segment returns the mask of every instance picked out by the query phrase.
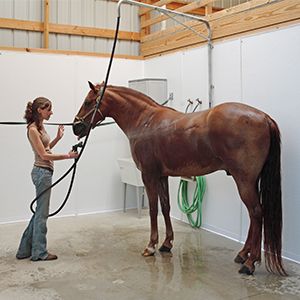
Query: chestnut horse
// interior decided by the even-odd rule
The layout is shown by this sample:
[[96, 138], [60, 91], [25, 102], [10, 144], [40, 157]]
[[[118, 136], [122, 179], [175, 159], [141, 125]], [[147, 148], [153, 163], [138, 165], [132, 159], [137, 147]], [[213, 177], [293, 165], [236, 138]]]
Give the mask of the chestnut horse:
[[[144, 256], [154, 255], [158, 239], [158, 231], [157, 218], [159, 197], [166, 228], [166, 236], [159, 251], [171, 251], [174, 236], [170, 216], [169, 192], [168, 187], [168, 176], [198, 176], [208, 174], [218, 170], [225, 170], [235, 181], [241, 198], [248, 210], [250, 221], [250, 226], [245, 244], [234, 260], [241, 264], [240, 273], [251, 274], [255, 271], [255, 263], [261, 261], [262, 226], [264, 230], [264, 245], [266, 270], [286, 276], [282, 263], [281, 252], [282, 212], [281, 196], [280, 143], [280, 133], [277, 125], [273, 119], [263, 112], [249, 106], [239, 103], [225, 103], [204, 111], [185, 114], [164, 106], [160, 105], [147, 96], [130, 88], [115, 86], [107, 86], [103, 99], [96, 113], [92, 126], [106, 117], [112, 117], [129, 139], [132, 156], [138, 169], [141, 171], [149, 202], [151, 225], [150, 241], [143, 253]], [[89, 83], [91, 89], [85, 99], [83, 104], [74, 120], [73, 128], [74, 134], [80, 138], [87, 134], [102, 84], [97, 86]]]

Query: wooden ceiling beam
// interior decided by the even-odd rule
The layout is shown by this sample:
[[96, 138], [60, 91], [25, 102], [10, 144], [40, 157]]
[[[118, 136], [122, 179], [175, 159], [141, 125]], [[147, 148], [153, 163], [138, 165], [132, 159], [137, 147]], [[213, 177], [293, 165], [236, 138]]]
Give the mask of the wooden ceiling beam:
[[[102, 38], [114, 38], [115, 30], [81, 26], [73, 25], [56, 24], [48, 23], [49, 33], [86, 36]], [[14, 19], [0, 18], [0, 28], [10, 29], [15, 30], [32, 31], [37, 32], [44, 32], [44, 22], [29, 21], [21, 20]], [[119, 31], [118, 39], [123, 40], [135, 41], [140, 42], [140, 32]]]

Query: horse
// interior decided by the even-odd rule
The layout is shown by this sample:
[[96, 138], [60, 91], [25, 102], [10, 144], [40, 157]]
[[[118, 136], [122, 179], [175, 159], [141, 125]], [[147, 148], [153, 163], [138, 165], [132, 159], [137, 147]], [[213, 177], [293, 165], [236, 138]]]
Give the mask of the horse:
[[[220, 170], [226, 171], [235, 181], [241, 199], [247, 208], [250, 220], [250, 224], [246, 241], [243, 247], [237, 254], [234, 261], [241, 265], [239, 273], [250, 275], [255, 271], [255, 264], [261, 262], [262, 226], [264, 234], [264, 245], [265, 263], [267, 271], [281, 275], [287, 275], [282, 262], [281, 252], [282, 244], [281, 161], [281, 151], [280, 132], [277, 124], [269, 115], [253, 107], [240, 103], [231, 102], [221, 104], [207, 110], [185, 114], [174, 109], [160, 105], [149, 97], [135, 90], [125, 87], [108, 85], [97, 111], [97, 100], [104, 83], [95, 85], [89, 82], [90, 90], [73, 122], [73, 132], [79, 139], [87, 135], [90, 127], [94, 128], [97, 122], [101, 122], [107, 117], [113, 118], [129, 140], [132, 157], [137, 167], [141, 172], [143, 181], [149, 201], [149, 209], [151, 229], [149, 242], [141, 255], [146, 256], [154, 255], [159, 240], [157, 219], [159, 198], [166, 229], [165, 238], [158, 251], [165, 252], [170, 252], [173, 246], [174, 235], [171, 222], [168, 181], [168, 176], [200, 176]], [[90, 123], [94, 111], [94, 121]]]

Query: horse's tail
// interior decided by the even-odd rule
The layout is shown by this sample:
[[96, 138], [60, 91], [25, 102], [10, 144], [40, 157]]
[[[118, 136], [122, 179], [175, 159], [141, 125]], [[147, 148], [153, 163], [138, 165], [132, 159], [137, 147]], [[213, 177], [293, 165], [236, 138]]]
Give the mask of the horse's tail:
[[268, 121], [270, 130], [270, 145], [268, 157], [263, 167], [260, 178], [260, 194], [263, 212], [264, 236], [264, 243], [265, 263], [268, 271], [274, 273], [278, 273], [281, 275], [287, 275], [282, 263], [281, 251], [282, 247], [282, 221], [281, 178], [281, 150], [280, 131], [275, 121], [268, 117]]

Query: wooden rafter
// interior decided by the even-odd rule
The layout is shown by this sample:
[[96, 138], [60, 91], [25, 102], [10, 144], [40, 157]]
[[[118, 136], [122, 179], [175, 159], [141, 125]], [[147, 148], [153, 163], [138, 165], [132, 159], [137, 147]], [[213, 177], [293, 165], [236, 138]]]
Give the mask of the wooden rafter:
[[[103, 38], [114, 38], [115, 31], [110, 29], [104, 29], [98, 28], [73, 25], [55, 24], [49, 23], [48, 28], [49, 33], [65, 34], [72, 35], [77, 35], [94, 37]], [[29, 31], [44, 32], [44, 22], [29, 21], [23, 20], [0, 18], [0, 28]], [[119, 39], [124, 40], [135, 41], [140, 42], [140, 33], [136, 32], [120, 31], [118, 37]]]
[[[0, 46], [0, 50], [7, 51], [17, 51], [21, 52], [38, 53], [50, 53], [54, 54], [73, 55], [91, 56], [98, 57], [107, 57], [109, 58], [111, 54], [109, 53], [105, 53], [85, 52], [73, 50], [58, 50], [38, 48], [28, 48], [12, 47]], [[140, 60], [145, 59], [141, 56], [129, 55], [118, 54], [115, 54], [114, 57], [124, 59], [129, 59]]]
[[[203, 1], [198, 1], [192, 2], [188, 4], [182, 6], [176, 9], [175, 10], [175, 11], [184, 13], [188, 13], [192, 11], [196, 10], [212, 2], [214, 0], [201, 0]], [[164, 15], [156, 17], [144, 22], [141, 22], [141, 28], [145, 28], [145, 27], [153, 25], [161, 22], [168, 19], [168, 17]]]
[[[208, 5], [204, 7], [200, 7], [196, 9], [187, 12], [191, 13], [189, 14], [204, 16], [204, 15], [213, 13], [224, 9], [220, 8], [214, 7], [210, 4], [208, 4]], [[167, 9], [176, 10], [184, 6], [185, 4], [177, 2], [178, 1], [173, 1], [166, 5], [166, 7]], [[208, 10], [209, 8], [209, 12]]]
[[[221, 11], [209, 15], [204, 18], [209, 21], [212, 31], [212, 36], [213, 40], [221, 39], [232, 36], [253, 31], [288, 22], [300, 22], [300, 0], [253, 0], [246, 3]], [[182, 31], [182, 26], [177, 26], [155, 33], [151, 34], [142, 38], [141, 43], [141, 54], [146, 57], [156, 55], [189, 46], [198, 45], [207, 41], [187, 31]], [[185, 24], [192, 26], [198, 32], [203, 34], [207, 33], [205, 26], [194, 21], [190, 21]]]
[[[208, 21], [212, 29], [212, 37], [213, 41], [235, 36], [243, 35], [250, 32], [281, 26], [285, 24], [291, 24], [300, 23], [300, 0], [253, 0], [228, 8], [219, 11], [213, 7], [213, 0], [141, 0], [141, 2], [146, 2], [160, 7], [164, 6], [175, 11], [197, 14], [202, 14], [204, 19]], [[207, 41], [183, 29], [182, 25], [175, 26], [153, 33], [150, 29], [151, 26], [167, 19], [165, 15], [151, 17], [151, 9], [147, 8], [140, 8], [139, 13], [141, 20], [141, 32], [120, 31], [118, 38], [121, 40], [140, 42], [141, 55], [144, 57], [149, 57], [178, 50], [184, 48], [198, 45]], [[49, 3], [52, 0], [44, 0], [45, 5], [44, 10], [45, 19], [41, 22], [28, 21], [22, 20], [0, 18], [0, 28], [16, 30], [34, 31], [43, 33], [44, 41], [44, 47], [48, 48], [49, 33], [85, 36], [110, 39], [114, 38], [115, 31], [108, 29], [49, 23]], [[206, 27], [198, 22], [194, 21], [188, 21], [185, 24], [194, 28], [198, 33], [206, 35], [207, 31]], [[56, 50], [56, 53], [80, 53], [72, 51], [64, 51]], [[43, 52], [41, 49], [26, 49], [26, 51]], [[0, 47], [0, 49], [16, 49], [12, 47]], [[135, 57], [129, 55], [124, 57]], [[118, 0], [109, 0], [116, 2]], [[44, 49], [45, 54], [48, 51]]]

